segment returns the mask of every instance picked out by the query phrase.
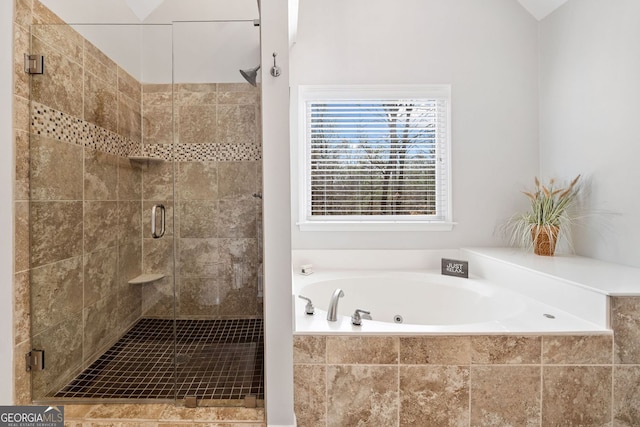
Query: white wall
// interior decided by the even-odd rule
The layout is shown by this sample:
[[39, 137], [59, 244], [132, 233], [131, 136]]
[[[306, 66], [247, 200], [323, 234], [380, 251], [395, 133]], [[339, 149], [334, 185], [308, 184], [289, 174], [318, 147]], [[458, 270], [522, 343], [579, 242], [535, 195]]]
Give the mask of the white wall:
[[261, 30], [262, 44], [262, 63], [268, 65], [275, 51], [283, 72], [278, 78], [270, 77], [268, 66], [262, 67], [262, 103], [264, 224], [265, 314], [265, 368], [267, 425], [272, 426], [295, 426], [293, 410], [293, 344], [290, 221], [289, 211], [291, 203], [287, 189], [290, 179], [287, 166], [289, 157], [288, 120], [289, 66], [288, 0], [262, 0]]
[[[293, 93], [297, 84], [426, 84], [450, 83], [452, 87], [452, 129], [453, 219], [458, 223], [451, 232], [350, 232], [302, 232], [292, 223], [293, 248], [457, 248], [463, 246], [487, 246], [503, 244], [501, 240], [493, 236], [496, 225], [515, 211], [526, 206], [526, 201], [518, 194], [538, 172], [538, 22], [516, 2], [511, 0], [404, 0], [400, 3], [396, 0], [301, 0], [299, 8], [299, 27], [291, 58]], [[297, 131], [292, 132], [292, 157], [297, 158]], [[293, 217], [297, 220], [297, 189], [292, 193]], [[301, 182], [294, 176], [292, 182]]]
[[640, 177], [640, 50], [640, 3], [636, 0], [571, 0], [540, 23], [540, 139], [541, 171], [543, 175], [569, 178], [579, 173], [586, 175], [588, 183], [587, 209], [593, 213], [582, 227], [574, 229], [576, 251], [583, 255], [640, 267], [638, 248], [640, 241], [640, 195], [637, 190]]
[[0, 70], [0, 145], [2, 152], [0, 159], [0, 212], [0, 229], [4, 231], [4, 242], [0, 247], [0, 344], [0, 399], [0, 405], [11, 405], [13, 401], [13, 365], [12, 361], [13, 339], [12, 305], [13, 301], [12, 289], [13, 273], [13, 238], [14, 234], [13, 221], [13, 158], [12, 115], [13, 72], [12, 46], [13, 38], [13, 1], [1, 1], [0, 6]]

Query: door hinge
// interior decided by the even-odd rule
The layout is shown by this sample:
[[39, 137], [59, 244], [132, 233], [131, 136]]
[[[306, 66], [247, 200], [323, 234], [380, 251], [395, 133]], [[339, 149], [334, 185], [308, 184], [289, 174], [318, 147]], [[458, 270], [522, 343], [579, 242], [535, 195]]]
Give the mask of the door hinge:
[[45, 369], [44, 358], [44, 350], [34, 350], [26, 353], [26, 372], [35, 371], [39, 371]]
[[24, 69], [27, 74], [44, 74], [44, 59], [43, 55], [38, 55], [24, 54]]

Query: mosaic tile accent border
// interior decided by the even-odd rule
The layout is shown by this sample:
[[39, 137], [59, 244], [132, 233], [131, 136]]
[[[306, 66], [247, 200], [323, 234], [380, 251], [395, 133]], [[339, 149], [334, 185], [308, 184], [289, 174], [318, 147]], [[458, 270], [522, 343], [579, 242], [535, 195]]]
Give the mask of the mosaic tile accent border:
[[37, 102], [31, 102], [31, 133], [48, 137], [60, 141], [80, 145], [111, 154], [122, 156], [128, 156], [136, 147], [136, 143], [115, 133], [83, 120], [53, 109]]
[[[131, 140], [93, 124], [38, 103], [32, 101], [31, 110], [31, 133], [42, 135], [60, 141], [80, 145], [100, 151], [124, 157], [132, 155], [146, 155], [169, 161], [173, 159], [172, 144], [151, 144], [143, 146], [144, 153], [140, 153], [137, 143]], [[262, 157], [262, 151], [260, 146], [251, 144], [176, 144], [175, 160], [181, 162], [204, 161], [260, 161]]]

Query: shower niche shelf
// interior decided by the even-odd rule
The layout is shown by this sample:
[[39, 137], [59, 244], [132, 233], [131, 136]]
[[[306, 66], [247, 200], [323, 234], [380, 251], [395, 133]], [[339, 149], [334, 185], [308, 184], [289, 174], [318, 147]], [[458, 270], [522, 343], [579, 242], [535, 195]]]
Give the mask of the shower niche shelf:
[[161, 279], [165, 277], [165, 274], [142, 274], [128, 281], [128, 284], [144, 284], [153, 282]]
[[151, 164], [158, 164], [164, 162], [165, 160], [160, 158], [141, 155], [132, 155], [127, 158], [134, 163], [142, 167], [143, 169], [147, 169]]

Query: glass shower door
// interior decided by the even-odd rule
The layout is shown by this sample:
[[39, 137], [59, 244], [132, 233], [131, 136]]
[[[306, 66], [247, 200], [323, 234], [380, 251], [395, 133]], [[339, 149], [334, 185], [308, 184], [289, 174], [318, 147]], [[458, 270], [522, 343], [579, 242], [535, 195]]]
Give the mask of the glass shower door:
[[[32, 360], [32, 396], [34, 401], [80, 401], [96, 399], [175, 399], [175, 300], [173, 218], [174, 179], [172, 106], [151, 112], [145, 108], [146, 100], [159, 94], [145, 92], [143, 81], [153, 77], [145, 73], [146, 41], [154, 39], [154, 72], [171, 81], [171, 26], [111, 25], [32, 25], [30, 54], [43, 55], [44, 73], [30, 75], [30, 275]], [[151, 236], [152, 207], [155, 211], [155, 237]]]
[[[44, 56], [44, 73], [31, 75], [30, 191], [30, 273], [33, 400], [39, 402], [118, 401], [134, 402], [168, 400], [190, 405], [263, 406], [262, 226], [260, 82], [245, 79], [239, 70], [255, 70], [260, 60], [259, 28], [251, 21], [214, 22], [177, 22], [170, 25], [37, 25], [32, 28], [30, 53]], [[44, 370], [37, 361], [45, 359]]]
[[263, 378], [263, 342], [261, 281], [262, 273], [261, 123], [259, 83], [246, 81], [239, 70], [256, 68], [260, 62], [260, 32], [254, 21], [177, 22], [173, 24], [174, 70], [174, 109], [176, 160], [176, 241], [177, 387], [177, 398], [196, 401], [198, 405], [215, 405], [262, 406], [264, 397]]

